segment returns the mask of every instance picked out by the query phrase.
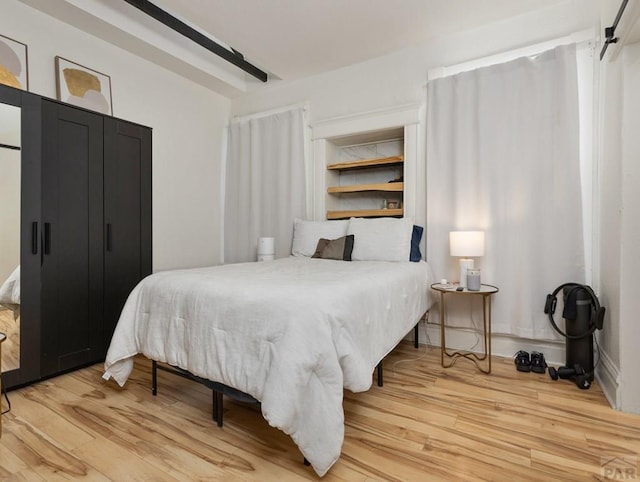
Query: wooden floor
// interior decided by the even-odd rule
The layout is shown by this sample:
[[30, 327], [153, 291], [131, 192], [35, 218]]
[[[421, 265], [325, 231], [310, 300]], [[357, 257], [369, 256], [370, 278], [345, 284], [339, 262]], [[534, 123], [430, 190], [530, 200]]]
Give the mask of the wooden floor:
[[[322, 480], [366, 481], [507, 480], [607, 480], [606, 476], [625, 474], [640, 478], [636, 471], [640, 452], [640, 417], [611, 410], [597, 384], [584, 392], [568, 381], [551, 381], [547, 375], [517, 373], [511, 359], [493, 358], [493, 374], [481, 375], [469, 361], [461, 359], [450, 369], [440, 368], [438, 349], [415, 349], [405, 342], [385, 360], [385, 387], [373, 386], [367, 393], [345, 393], [346, 434], [341, 458]], [[203, 386], [166, 373], [159, 373], [159, 396], [153, 397], [150, 392], [150, 362], [138, 357], [132, 377], [123, 389], [101, 379], [102, 367], [98, 365], [9, 393], [13, 410], [4, 416], [0, 444], [0, 480], [54, 480], [73, 479], [126, 481], [141, 480], [237, 480], [270, 481], [319, 479], [311, 469], [302, 465], [302, 457], [289, 437], [265, 423], [255, 405], [245, 405], [225, 400], [225, 426], [220, 430], [211, 419], [211, 393]]]

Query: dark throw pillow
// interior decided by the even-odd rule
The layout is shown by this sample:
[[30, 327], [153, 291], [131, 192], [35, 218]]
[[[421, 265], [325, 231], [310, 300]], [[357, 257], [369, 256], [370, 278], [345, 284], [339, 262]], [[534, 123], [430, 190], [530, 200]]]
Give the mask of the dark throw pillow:
[[332, 259], [338, 260], [351, 261], [351, 256], [353, 249], [354, 239], [354, 235], [348, 235], [334, 240], [330, 240], [322, 238], [319, 240], [313, 258]]
[[420, 248], [420, 244], [423, 233], [423, 226], [413, 225], [410, 254], [410, 261], [415, 262], [419, 262], [422, 258]]

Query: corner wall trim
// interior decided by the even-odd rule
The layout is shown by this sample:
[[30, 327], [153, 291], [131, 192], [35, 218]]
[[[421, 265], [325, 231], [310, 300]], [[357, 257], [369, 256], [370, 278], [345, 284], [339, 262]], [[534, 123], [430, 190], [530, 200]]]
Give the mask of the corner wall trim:
[[164, 10], [147, 0], [123, 0], [127, 3], [140, 10], [144, 13], [184, 36], [208, 50], [224, 59], [248, 73], [263, 82], [267, 82], [268, 74], [245, 60], [242, 54], [232, 49], [230, 50], [219, 44], [203, 34], [199, 32]]
[[619, 388], [619, 369], [604, 350], [600, 349], [600, 362], [596, 365], [595, 375], [600, 387], [612, 408], [620, 410], [619, 396], [618, 392]]

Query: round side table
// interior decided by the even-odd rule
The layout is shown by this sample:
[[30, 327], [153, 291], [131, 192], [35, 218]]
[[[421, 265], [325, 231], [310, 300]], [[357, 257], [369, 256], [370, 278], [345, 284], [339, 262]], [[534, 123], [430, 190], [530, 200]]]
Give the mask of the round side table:
[[[440, 314], [441, 336], [441, 363], [444, 368], [451, 367], [458, 357], [464, 357], [474, 362], [480, 371], [487, 374], [491, 373], [491, 296], [500, 290], [495, 286], [484, 284], [480, 284], [480, 289], [476, 291], [472, 291], [465, 288], [461, 291], [457, 291], [458, 285], [444, 285], [437, 283], [430, 286], [431, 288], [440, 293]], [[446, 295], [461, 296], [481, 296], [483, 303], [483, 326], [484, 352], [482, 355], [469, 351], [459, 351], [449, 352], [446, 347], [445, 332], [446, 309], [445, 302]], [[452, 361], [447, 365], [445, 365], [445, 356]], [[480, 360], [485, 362], [485, 368], [479, 364]]]

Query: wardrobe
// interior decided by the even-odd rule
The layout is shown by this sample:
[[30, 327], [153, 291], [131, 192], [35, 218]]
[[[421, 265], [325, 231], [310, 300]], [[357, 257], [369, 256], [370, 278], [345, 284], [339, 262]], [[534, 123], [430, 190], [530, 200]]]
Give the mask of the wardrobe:
[[21, 135], [20, 158], [21, 167], [20, 258], [20, 363], [18, 368], [3, 372], [3, 383], [8, 388], [22, 385], [104, 360], [108, 346], [121, 310], [130, 290], [152, 270], [151, 228], [151, 128], [97, 113], [12, 88], [0, 86], [0, 102], [21, 108]]

